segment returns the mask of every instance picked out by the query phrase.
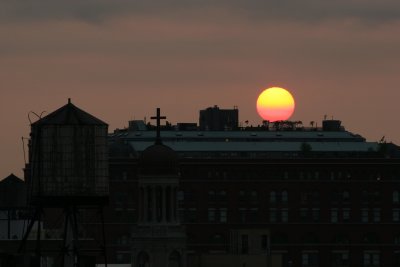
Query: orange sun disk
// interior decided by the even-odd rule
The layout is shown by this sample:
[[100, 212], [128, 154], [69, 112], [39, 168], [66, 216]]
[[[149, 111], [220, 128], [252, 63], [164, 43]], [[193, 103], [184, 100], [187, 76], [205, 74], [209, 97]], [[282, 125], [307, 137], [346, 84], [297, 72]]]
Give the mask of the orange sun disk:
[[271, 122], [283, 120], [288, 120], [292, 115], [294, 111], [295, 106], [295, 102], [293, 96], [285, 89], [278, 87], [272, 87], [263, 91], [259, 96], [257, 100], [257, 108], [258, 114], [264, 119], [262, 120], [267, 120]]

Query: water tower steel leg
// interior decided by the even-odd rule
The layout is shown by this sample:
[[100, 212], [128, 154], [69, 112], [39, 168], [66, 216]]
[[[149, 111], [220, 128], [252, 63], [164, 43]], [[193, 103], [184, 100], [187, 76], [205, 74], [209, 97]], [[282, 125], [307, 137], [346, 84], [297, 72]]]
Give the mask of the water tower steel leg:
[[79, 254], [78, 241], [79, 236], [78, 235], [78, 231], [77, 214], [77, 210], [76, 206], [73, 206], [72, 210], [72, 214], [71, 223], [73, 231], [73, 250], [74, 260], [76, 265], [74, 266], [80, 266]]
[[41, 224], [42, 210], [40, 206], [39, 210], [37, 223], [38, 223], [37, 233], [36, 248], [36, 254], [40, 262], [41, 258]]
[[103, 243], [103, 251], [104, 255], [105, 267], [107, 267], [107, 254], [106, 243], [105, 230], [104, 215], [104, 211], [102, 206], [100, 209], [101, 223], [102, 227]]
[[29, 223], [29, 224], [25, 233], [22, 239], [21, 244], [19, 248], [18, 252], [22, 252], [23, 249], [25, 249], [26, 242], [29, 235], [33, 227], [35, 222], [37, 221], [38, 215], [40, 212], [40, 210], [38, 209], [36, 209], [33, 217]]
[[63, 240], [62, 257], [62, 267], [66, 266], [65, 265], [65, 256], [68, 252], [67, 241], [68, 224], [69, 222], [69, 212], [67, 208], [65, 210], [65, 218], [64, 229]]
[[11, 213], [10, 215], [11, 209], [8, 209], [7, 212], [7, 228], [8, 228], [7, 232], [7, 236], [8, 240], [11, 240]]

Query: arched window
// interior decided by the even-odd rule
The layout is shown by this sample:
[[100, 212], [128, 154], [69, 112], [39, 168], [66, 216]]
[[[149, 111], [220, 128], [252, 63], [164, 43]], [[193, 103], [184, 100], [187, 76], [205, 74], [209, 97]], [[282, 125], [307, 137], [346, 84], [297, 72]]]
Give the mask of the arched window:
[[148, 254], [146, 252], [142, 251], [138, 254], [137, 259], [137, 266], [140, 267], [149, 267], [150, 265], [150, 258]]
[[174, 250], [169, 256], [168, 261], [168, 267], [181, 267], [181, 255], [178, 251]]

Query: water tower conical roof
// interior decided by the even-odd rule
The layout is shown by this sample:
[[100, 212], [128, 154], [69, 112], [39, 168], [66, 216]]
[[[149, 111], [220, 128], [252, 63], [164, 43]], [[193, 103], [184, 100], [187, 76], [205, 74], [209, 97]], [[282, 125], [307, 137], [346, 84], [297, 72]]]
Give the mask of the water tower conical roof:
[[80, 109], [74, 105], [68, 100], [67, 104], [58, 109], [44, 117], [33, 123], [33, 125], [108, 125], [99, 119], [88, 113]]

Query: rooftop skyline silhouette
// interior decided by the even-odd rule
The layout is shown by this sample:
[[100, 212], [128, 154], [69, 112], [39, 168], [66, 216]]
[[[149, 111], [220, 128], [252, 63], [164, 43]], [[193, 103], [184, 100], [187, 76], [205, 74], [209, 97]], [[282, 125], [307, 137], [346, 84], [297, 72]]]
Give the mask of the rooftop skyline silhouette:
[[261, 90], [271, 86], [281, 86], [291, 91], [297, 104], [292, 120], [319, 121], [326, 115], [342, 120], [352, 131], [362, 133], [368, 140], [380, 140], [383, 135], [390, 141], [400, 144], [400, 127], [393, 123], [397, 119], [399, 90], [398, 70], [400, 55], [400, 38], [396, 31], [400, 25], [400, 3], [388, 0], [377, 3], [361, 3], [357, 1], [336, 1], [330, 4], [314, 0], [306, 3], [289, 3], [278, 5], [258, 0], [246, 3], [236, 1], [190, 3], [183, 0], [168, 4], [157, 1], [152, 4], [127, 3], [123, 1], [88, 1], [84, 3], [62, 1], [57, 5], [49, 3], [33, 3], [29, 10], [17, 2], [0, 4], [0, 9], [4, 11], [1, 19], [0, 32], [5, 37], [0, 48], [0, 78], [1, 84], [0, 119], [6, 130], [2, 130], [0, 160], [3, 166], [0, 170], [1, 177], [5, 177], [13, 172], [21, 176], [24, 163], [20, 137], [28, 137], [29, 129], [28, 113], [55, 110], [70, 96], [75, 103], [102, 118], [114, 129], [127, 126], [127, 120], [149, 118], [153, 113], [154, 106], [162, 108], [172, 122], [197, 122], [198, 110], [217, 104], [222, 107], [238, 106], [241, 112], [240, 121], [255, 125], [261, 123], [254, 105]]

